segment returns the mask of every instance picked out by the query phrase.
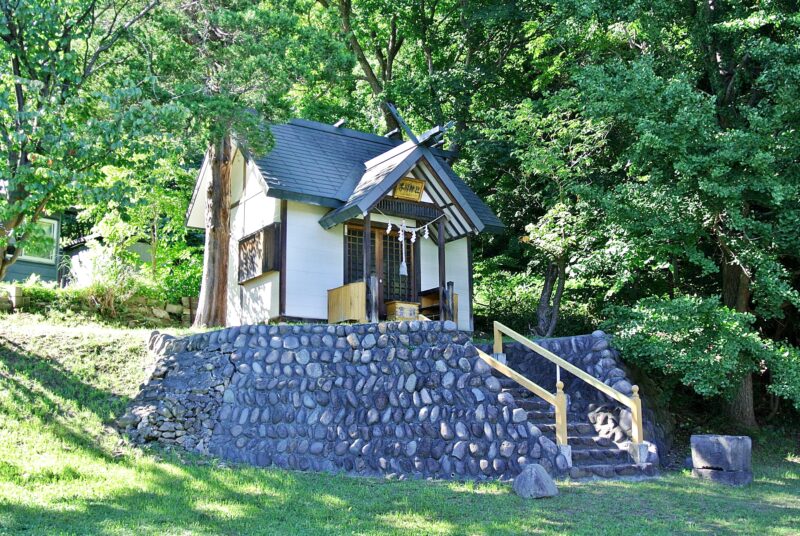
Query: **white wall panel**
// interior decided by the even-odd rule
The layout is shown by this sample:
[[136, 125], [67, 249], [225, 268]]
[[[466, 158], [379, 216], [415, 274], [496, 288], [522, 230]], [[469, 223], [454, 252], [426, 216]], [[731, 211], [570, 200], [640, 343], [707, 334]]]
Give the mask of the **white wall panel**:
[[445, 253], [446, 259], [445, 263], [446, 281], [454, 281], [454, 292], [459, 295], [458, 316], [458, 320], [459, 328], [463, 330], [471, 330], [471, 320], [469, 314], [469, 277], [468, 254], [467, 238], [463, 238], [445, 244]]
[[240, 203], [231, 209], [231, 236], [228, 278], [228, 299], [226, 320], [228, 325], [239, 325], [266, 322], [279, 315], [279, 274], [275, 272], [267, 274], [241, 285], [238, 282], [238, 243], [241, 238], [266, 226], [280, 220], [279, 200], [267, 196], [260, 173], [251, 161], [246, 168], [240, 152], [235, 159], [232, 171], [232, 200]]
[[289, 202], [287, 207], [286, 290], [286, 315], [292, 317], [323, 319], [327, 318], [327, 290], [343, 285], [343, 227], [339, 225], [329, 230], [323, 229], [318, 220], [331, 209], [294, 202]]

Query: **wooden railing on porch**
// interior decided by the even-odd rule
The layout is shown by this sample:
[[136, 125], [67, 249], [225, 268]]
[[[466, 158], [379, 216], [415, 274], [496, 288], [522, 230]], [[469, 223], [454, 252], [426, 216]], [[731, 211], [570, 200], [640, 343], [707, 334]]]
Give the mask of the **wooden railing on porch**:
[[609, 386], [572, 364], [499, 322], [494, 321], [494, 340], [493, 349], [496, 357], [503, 354], [503, 333], [556, 365], [556, 393], [552, 393], [515, 371], [500, 361], [480, 350], [477, 354], [491, 367], [507, 377], [515, 381], [555, 407], [557, 445], [568, 446], [567, 415], [567, 399], [563, 390], [564, 385], [560, 378], [562, 368], [586, 383], [629, 408], [632, 416], [632, 442], [636, 445], [641, 445], [644, 441], [641, 400], [638, 393], [640, 389], [635, 384], [632, 388], [633, 396], [629, 397]]
[[367, 297], [367, 287], [365, 281], [359, 281], [328, 290], [328, 323], [352, 322], [367, 323], [366, 301]]

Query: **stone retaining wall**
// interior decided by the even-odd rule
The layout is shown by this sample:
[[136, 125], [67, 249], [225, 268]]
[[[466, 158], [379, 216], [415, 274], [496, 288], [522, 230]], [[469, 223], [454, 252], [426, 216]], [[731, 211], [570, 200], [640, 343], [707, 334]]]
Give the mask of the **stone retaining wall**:
[[553, 442], [526, 420], [527, 415], [501, 387], [464, 333], [458, 332], [453, 322], [390, 322], [350, 326], [312, 325], [244, 326], [178, 339], [155, 333], [149, 343], [161, 356], [151, 376], [121, 421], [132, 438], [139, 442], [158, 441], [237, 462], [296, 469], [405, 477], [468, 478], [513, 478], [526, 463], [540, 463], [553, 475], [567, 470], [567, 461]]

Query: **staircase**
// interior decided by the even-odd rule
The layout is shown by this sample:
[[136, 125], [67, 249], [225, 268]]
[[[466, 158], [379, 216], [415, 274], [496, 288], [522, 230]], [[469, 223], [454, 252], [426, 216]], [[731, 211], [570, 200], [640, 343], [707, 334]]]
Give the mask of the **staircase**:
[[[611, 439], [598, 436], [586, 413], [568, 412], [567, 430], [568, 434], [568, 443], [571, 447], [573, 465], [569, 471], [570, 478], [578, 480], [624, 478], [634, 479], [655, 476], [657, 468], [651, 463], [639, 464], [633, 463], [627, 451], [619, 449]], [[499, 379], [503, 391], [512, 395], [517, 405], [528, 412], [528, 421], [536, 426], [551, 440], [556, 441], [555, 412], [552, 405], [535, 395], [515, 381], [495, 371], [492, 373]]]

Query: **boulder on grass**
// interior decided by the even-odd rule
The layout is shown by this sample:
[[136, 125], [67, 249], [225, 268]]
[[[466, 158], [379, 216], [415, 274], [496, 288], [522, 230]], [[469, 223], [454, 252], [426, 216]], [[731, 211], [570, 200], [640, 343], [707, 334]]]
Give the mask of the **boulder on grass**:
[[526, 498], [540, 498], [556, 496], [558, 492], [557, 488], [552, 478], [542, 466], [538, 464], [529, 464], [524, 466], [519, 475], [515, 478], [512, 486], [515, 493], [521, 497]]
[[154, 317], [158, 319], [169, 319], [169, 313], [164, 309], [159, 308], [154, 306], [151, 310]]

